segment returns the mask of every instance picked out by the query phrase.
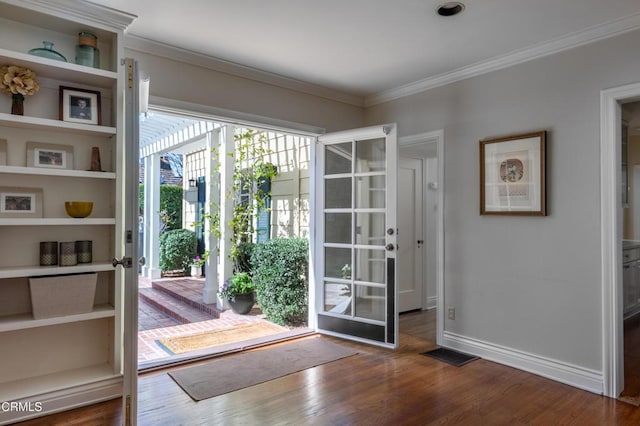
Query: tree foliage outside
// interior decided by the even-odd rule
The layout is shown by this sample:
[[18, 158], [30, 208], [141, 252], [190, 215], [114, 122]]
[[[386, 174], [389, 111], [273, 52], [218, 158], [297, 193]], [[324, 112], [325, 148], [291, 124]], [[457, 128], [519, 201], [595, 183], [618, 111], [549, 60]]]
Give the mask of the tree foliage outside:
[[305, 238], [277, 238], [255, 246], [251, 257], [251, 263], [253, 267], [253, 279], [256, 289], [257, 303], [269, 320], [281, 325], [302, 325], [306, 323], [308, 316], [308, 277], [309, 243]]
[[[183, 187], [175, 185], [160, 185], [160, 208], [161, 232], [180, 229], [182, 228]], [[139, 200], [140, 215], [143, 215], [144, 203], [144, 184], [139, 184]]]
[[162, 272], [175, 271], [179, 270], [186, 274], [188, 273], [192, 261], [197, 254], [197, 246], [196, 235], [193, 231], [185, 229], [178, 229], [165, 232], [160, 237], [160, 268]]

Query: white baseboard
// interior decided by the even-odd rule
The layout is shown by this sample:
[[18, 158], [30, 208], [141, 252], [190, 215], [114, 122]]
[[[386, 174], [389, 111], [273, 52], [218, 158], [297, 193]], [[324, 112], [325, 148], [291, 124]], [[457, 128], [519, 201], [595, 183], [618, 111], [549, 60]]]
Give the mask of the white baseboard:
[[487, 360], [506, 365], [566, 384], [598, 394], [603, 394], [604, 384], [602, 372], [589, 369], [528, 353], [501, 346], [444, 331], [443, 346], [481, 357]]
[[437, 296], [429, 296], [427, 299], [426, 311], [437, 307]]
[[[0, 411], [0, 425], [4, 425], [13, 424], [18, 421], [22, 421], [51, 414], [101, 402], [120, 397], [122, 396], [122, 378], [114, 378], [95, 383], [79, 386], [63, 390], [50, 392], [32, 397], [22, 398], [15, 401], [35, 408], [30, 411]], [[34, 409], [37, 407], [41, 407], [41, 409]]]

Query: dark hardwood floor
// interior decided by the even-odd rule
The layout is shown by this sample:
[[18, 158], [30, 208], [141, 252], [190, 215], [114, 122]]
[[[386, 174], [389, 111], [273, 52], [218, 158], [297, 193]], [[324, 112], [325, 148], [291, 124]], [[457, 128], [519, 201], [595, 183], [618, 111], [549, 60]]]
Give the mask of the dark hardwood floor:
[[629, 397], [633, 398], [640, 404], [640, 315], [636, 315], [624, 322], [624, 367], [625, 371], [624, 378], [625, 383], [624, 390], [621, 395], [623, 397]]
[[[400, 348], [395, 351], [327, 337], [321, 337], [358, 350], [358, 355], [326, 364], [268, 382], [196, 403], [174, 383], [165, 371], [142, 375], [139, 380], [139, 424], [152, 426], [163, 425], [400, 425], [616, 425], [640, 425], [640, 409], [631, 405], [584, 391], [537, 376], [481, 359], [457, 368], [419, 354], [434, 347], [435, 324], [433, 311], [402, 314]], [[21, 425], [118, 425], [120, 420], [120, 400], [115, 400], [27, 422]]]

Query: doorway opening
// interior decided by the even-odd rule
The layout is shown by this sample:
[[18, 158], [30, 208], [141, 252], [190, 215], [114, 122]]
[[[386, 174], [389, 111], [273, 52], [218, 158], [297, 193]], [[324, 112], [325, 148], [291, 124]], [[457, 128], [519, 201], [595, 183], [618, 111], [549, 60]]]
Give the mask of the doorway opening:
[[602, 278], [603, 294], [602, 307], [603, 339], [602, 343], [603, 353], [603, 393], [608, 397], [618, 398], [625, 387], [624, 297], [623, 280], [624, 263], [623, 236], [623, 201], [627, 201], [628, 189], [626, 176], [630, 176], [627, 162], [623, 179], [623, 167], [622, 144], [623, 126], [622, 105], [640, 101], [640, 83], [601, 91], [601, 141], [600, 145], [601, 159], [601, 198]]
[[[246, 234], [242, 239], [244, 246], [259, 244], [278, 238], [309, 239], [309, 206], [310, 136], [228, 122], [181, 112], [169, 112], [152, 109], [140, 119], [140, 252], [147, 262], [139, 271], [138, 369], [155, 368], [164, 365], [287, 339], [311, 332], [304, 324], [289, 324], [274, 320], [264, 313], [258, 302], [246, 315], [233, 312], [217, 292], [238, 269], [231, 260], [232, 247], [221, 242], [232, 239], [231, 222], [238, 226], [237, 212], [240, 204], [245, 206], [242, 227]], [[247, 172], [240, 179], [234, 171], [256, 169], [258, 164], [272, 164], [278, 172], [259, 181], [246, 181]], [[187, 252], [170, 259], [167, 253], [177, 251], [177, 247]], [[186, 239], [195, 243], [185, 250], [180, 244]], [[256, 194], [259, 190], [266, 195], [259, 206]]]
[[622, 278], [624, 370], [624, 386], [620, 399], [640, 404], [640, 378], [637, 373], [640, 369], [640, 102], [621, 103], [620, 147], [621, 151], [620, 161], [621, 181], [622, 235], [622, 251], [623, 255]]
[[443, 186], [443, 131], [437, 131], [399, 139], [399, 188], [399, 204], [401, 208], [398, 216], [399, 220], [400, 271], [399, 282], [400, 323], [401, 333], [434, 344], [440, 344], [444, 322], [440, 316], [442, 311], [444, 290], [443, 271], [443, 209], [444, 205]]

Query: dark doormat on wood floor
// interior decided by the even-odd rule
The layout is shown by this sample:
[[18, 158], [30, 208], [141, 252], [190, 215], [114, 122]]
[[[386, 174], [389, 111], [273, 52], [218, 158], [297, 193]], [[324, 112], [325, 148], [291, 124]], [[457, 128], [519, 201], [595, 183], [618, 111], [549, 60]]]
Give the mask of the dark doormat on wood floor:
[[422, 355], [428, 356], [439, 360], [454, 366], [459, 367], [475, 360], [480, 359], [479, 357], [460, 352], [453, 350], [445, 348], [439, 348], [422, 353]]

